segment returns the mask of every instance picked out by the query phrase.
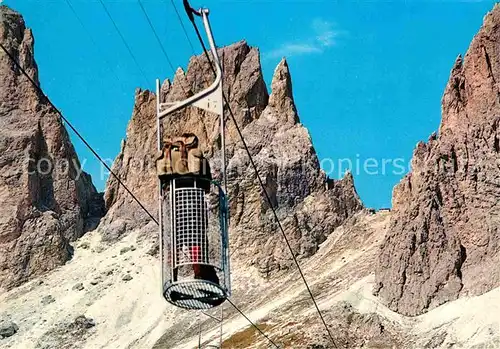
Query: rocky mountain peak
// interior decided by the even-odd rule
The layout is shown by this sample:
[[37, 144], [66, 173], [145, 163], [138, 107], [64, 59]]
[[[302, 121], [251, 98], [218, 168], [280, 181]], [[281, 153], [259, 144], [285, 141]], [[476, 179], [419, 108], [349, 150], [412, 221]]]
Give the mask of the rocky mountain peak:
[[[310, 256], [333, 230], [362, 207], [353, 185], [348, 185], [350, 179], [338, 181], [328, 179], [320, 169], [319, 163], [308, 132], [300, 123], [293, 100], [291, 76], [285, 59], [280, 62], [273, 77], [272, 92], [269, 97], [262, 74], [258, 49], [251, 47], [243, 40], [218, 50], [224, 72], [224, 91], [234, 116], [243, 133], [267, 190], [287, 232], [301, 257]], [[283, 244], [269, 207], [231, 118], [227, 125], [228, 179], [229, 183], [228, 194], [230, 198], [232, 247], [247, 265], [254, 265], [263, 275], [286, 267], [291, 263], [289, 253], [283, 249]], [[154, 156], [156, 152], [155, 97], [150, 91], [141, 91], [137, 96], [133, 115], [127, 129], [127, 138], [113, 168], [151, 212], [156, 212], [157, 199], [156, 178], [154, 172]], [[219, 120], [214, 115], [192, 108], [174, 114], [163, 122], [166, 135], [192, 132], [198, 135], [203, 150], [212, 163], [212, 169], [216, 178], [220, 178]], [[109, 211], [101, 227], [108, 238], [115, 239], [131, 230], [148, 224], [149, 219], [119, 186], [115, 179], [109, 178], [106, 191], [106, 201]], [[161, 86], [167, 100], [175, 100], [194, 93], [210, 85], [213, 80], [213, 73], [205, 54], [191, 58], [186, 72], [177, 69], [172, 85], [167, 79]], [[137, 161], [147, 165], [138, 171], [133, 165]], [[151, 230], [156, 230], [156, 226], [150, 225]], [[316, 204], [320, 205], [322, 209], [318, 210]]]
[[38, 68], [35, 61], [33, 52], [34, 44], [34, 38], [31, 29], [25, 27], [23, 18], [17, 13], [4, 6], [0, 10], [0, 37], [12, 37], [12, 46], [7, 45], [6, 48], [13, 49], [13, 52], [17, 60], [26, 71], [30, 77], [35, 83], [39, 84], [38, 77]]
[[[78, 158], [60, 118], [6, 54], [0, 51], [0, 166], [2, 170], [0, 174], [0, 275], [0, 287], [11, 287], [62, 264], [71, 257], [71, 247], [69, 243], [97, 225], [100, 216], [104, 214], [101, 196], [96, 191], [88, 174], [82, 171]], [[0, 41], [37, 84], [38, 70], [34, 57], [34, 40], [31, 30], [27, 29], [21, 16], [5, 6], [0, 6]]]
[[500, 115], [500, 92], [498, 83], [500, 76], [500, 7], [496, 6], [485, 18], [483, 26], [473, 40], [464, 59], [460, 56], [456, 59], [442, 101], [442, 120], [438, 134], [431, 137], [427, 143], [419, 143], [414, 153], [411, 172], [395, 187], [393, 195], [393, 214], [388, 236], [381, 250], [380, 264], [377, 273], [379, 293], [393, 309], [407, 315], [417, 315], [461, 296], [481, 294], [500, 285], [500, 274], [496, 272], [500, 258], [499, 228], [500, 224], [500, 177], [497, 164], [500, 159], [499, 133]]
[[[34, 39], [31, 29], [26, 28], [24, 20], [21, 15], [4, 5], [0, 5], [0, 39], [6, 48], [21, 65], [33, 81], [39, 85], [38, 76], [38, 68], [35, 61], [33, 52], [34, 48]], [[17, 79], [21, 74], [6, 55], [2, 55], [0, 58], [1, 65], [10, 69], [2, 69], [2, 74], [5, 74], [4, 79], [9, 85], [3, 84], [7, 87], [0, 92], [0, 98], [17, 98], [11, 94], [15, 84], [23, 84], [23, 89], [31, 94], [35, 94], [35, 91], [27, 79]]]

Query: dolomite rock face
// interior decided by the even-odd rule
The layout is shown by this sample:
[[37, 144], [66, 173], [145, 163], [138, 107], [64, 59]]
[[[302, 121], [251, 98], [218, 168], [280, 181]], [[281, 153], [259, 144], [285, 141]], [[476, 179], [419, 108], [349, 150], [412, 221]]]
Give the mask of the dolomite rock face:
[[[320, 169], [318, 160], [308, 132], [300, 123], [293, 99], [291, 76], [286, 61], [282, 60], [274, 73], [271, 96], [267, 91], [261, 71], [259, 52], [242, 41], [219, 50], [224, 69], [224, 90], [262, 179], [294, 250], [299, 257], [310, 256], [334, 229], [362, 207], [350, 174], [340, 181], [328, 179]], [[228, 195], [230, 199], [231, 227], [231, 246], [234, 257], [256, 266], [263, 275], [287, 267], [291, 264], [288, 250], [282, 238], [233, 122], [227, 112]], [[127, 129], [127, 137], [113, 166], [117, 174], [156, 217], [157, 213], [157, 188], [153, 157], [156, 152], [155, 96], [150, 92], [137, 90], [134, 112]], [[189, 107], [164, 121], [165, 133], [174, 135], [189, 131], [197, 134], [205, 154], [210, 160], [214, 177], [220, 179], [220, 162], [221, 156], [218, 117]], [[114, 179], [110, 177], [105, 196], [108, 213], [102, 223], [105, 238], [114, 239], [132, 229], [146, 225], [151, 220]], [[166, 79], [161, 88], [168, 101], [185, 98], [209, 85], [213, 78], [207, 59], [203, 56], [191, 58], [187, 71], [177, 70], [173, 83]], [[155, 224], [149, 223], [152, 230], [156, 228]]]
[[496, 6], [485, 18], [483, 26], [473, 40], [465, 57], [457, 58], [442, 100], [442, 120], [438, 136], [432, 135], [427, 143], [419, 143], [415, 150], [412, 163], [412, 172], [395, 187], [393, 195], [393, 214], [387, 238], [381, 250], [380, 263], [377, 271], [378, 291], [392, 309], [406, 315], [417, 315], [461, 296], [482, 294], [500, 285], [500, 274], [497, 269], [500, 262], [500, 167], [500, 94], [499, 90], [500, 72], [500, 8]]
[[[60, 118], [3, 51], [0, 51], [0, 233], [0, 287], [12, 288], [33, 276], [39, 275], [67, 261], [72, 253], [69, 242], [76, 239], [95, 226], [104, 209], [102, 197], [96, 192], [89, 175], [81, 171], [80, 163]], [[38, 85], [38, 70], [33, 53], [34, 40], [31, 30], [26, 28], [22, 17], [5, 6], [0, 6], [0, 41]]]

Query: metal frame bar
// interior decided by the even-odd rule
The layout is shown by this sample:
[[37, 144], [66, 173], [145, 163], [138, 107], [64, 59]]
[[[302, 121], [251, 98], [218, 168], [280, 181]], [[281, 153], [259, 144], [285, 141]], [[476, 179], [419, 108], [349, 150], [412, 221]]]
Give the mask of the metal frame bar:
[[[162, 275], [161, 292], [163, 295], [165, 282], [164, 278], [163, 265], [165, 262], [164, 250], [163, 245], [163, 233], [162, 235], [163, 227], [163, 191], [160, 179], [158, 181], [158, 193], [159, 215], [159, 240], [160, 256], [162, 268]], [[162, 125], [159, 118], [157, 116], [157, 146], [159, 151], [161, 151], [162, 145]], [[157, 104], [156, 107], [157, 115], [159, 115], [160, 109], [160, 82], [157, 78], [156, 83], [156, 94], [157, 98], [156, 100]]]
[[[206, 311], [202, 310], [200, 312], [204, 315], [219, 323], [220, 323], [219, 328], [219, 348], [221, 349], [222, 348], [223, 336], [223, 332], [224, 312], [224, 305], [220, 305], [220, 318], [210, 314]], [[201, 348], [202, 331], [201, 326], [201, 322], [199, 316], [199, 312], [197, 315], [197, 320], [199, 323], [199, 348]]]
[[[201, 109], [217, 114], [220, 118], [220, 125], [222, 162], [223, 184], [224, 192], [227, 193], [226, 163], [225, 142], [225, 128], [224, 109], [223, 86], [223, 75], [222, 68], [213, 36], [209, 19], [208, 17], [209, 13], [209, 9], [200, 9], [196, 14], [202, 17], [205, 29], [209, 42], [216, 69], [216, 76], [214, 82], [206, 89], [182, 101], [166, 103], [161, 103], [160, 93], [161, 95], [160, 81], [156, 79], [157, 101], [157, 117], [158, 139], [158, 148], [161, 150], [162, 133], [163, 129], [161, 121], [167, 116], [188, 106], [193, 105]], [[165, 106], [167, 109], [162, 111]]]
[[[214, 82], [206, 89], [186, 99], [187, 100], [171, 103], [160, 103], [160, 109], [158, 115], [158, 117], [160, 120], [169, 115], [187, 106], [194, 104], [199, 101], [200, 101], [209, 96], [213, 93], [222, 88], [222, 72], [221, 65], [215, 45], [208, 16], [209, 12], [205, 9], [200, 10], [203, 21], [207, 35], [211, 48], [212, 55], [213, 55], [216, 68], [216, 77]], [[168, 106], [168, 109], [161, 111], [161, 107]]]
[[[171, 275], [173, 275], [173, 271], [177, 268], [177, 263], [179, 259], [177, 252], [177, 238], [176, 240], [177, 223], [175, 219], [173, 219], [176, 208], [175, 192], [176, 184], [176, 180], [174, 179], [171, 184], [169, 189], [170, 193], [170, 200], [171, 213], [170, 218], [172, 227], [171, 234], [171, 238], [172, 242], [170, 248], [173, 252], [171, 268]], [[176, 282], [179, 280], [171, 280]]]

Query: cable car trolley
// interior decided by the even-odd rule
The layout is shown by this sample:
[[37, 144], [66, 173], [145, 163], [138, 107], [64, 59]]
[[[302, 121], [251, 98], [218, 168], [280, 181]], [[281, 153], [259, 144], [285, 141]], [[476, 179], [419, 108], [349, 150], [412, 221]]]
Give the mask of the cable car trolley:
[[[160, 230], [160, 242], [162, 273], [162, 294], [167, 301], [176, 306], [187, 309], [208, 309], [222, 304], [230, 294], [230, 272], [228, 246], [228, 221], [225, 146], [225, 124], [223, 114], [222, 70], [212, 34], [208, 17], [209, 13], [208, 9], [193, 10], [189, 8], [191, 16], [196, 15], [202, 18], [204, 26], [210, 45], [216, 72], [215, 80], [209, 87], [182, 101], [162, 103], [160, 81], [156, 80], [158, 154], [156, 160], [156, 168], [158, 177]], [[221, 171], [222, 183], [212, 180], [209, 161], [204, 157], [197, 136], [192, 133], [165, 136], [163, 120], [170, 115], [189, 106], [193, 106], [208, 112], [206, 117], [218, 117], [220, 121], [220, 131], [222, 162]]]

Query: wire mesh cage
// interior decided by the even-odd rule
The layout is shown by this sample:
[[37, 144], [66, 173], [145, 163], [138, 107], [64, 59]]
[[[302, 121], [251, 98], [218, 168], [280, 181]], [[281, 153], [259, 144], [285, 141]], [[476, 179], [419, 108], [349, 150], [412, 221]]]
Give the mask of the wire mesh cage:
[[167, 301], [177, 306], [187, 309], [208, 309], [224, 303], [230, 291], [227, 220], [227, 204], [225, 195], [221, 187], [215, 182], [203, 178], [185, 177], [170, 180], [164, 189], [162, 229], [162, 275], [163, 295]]

